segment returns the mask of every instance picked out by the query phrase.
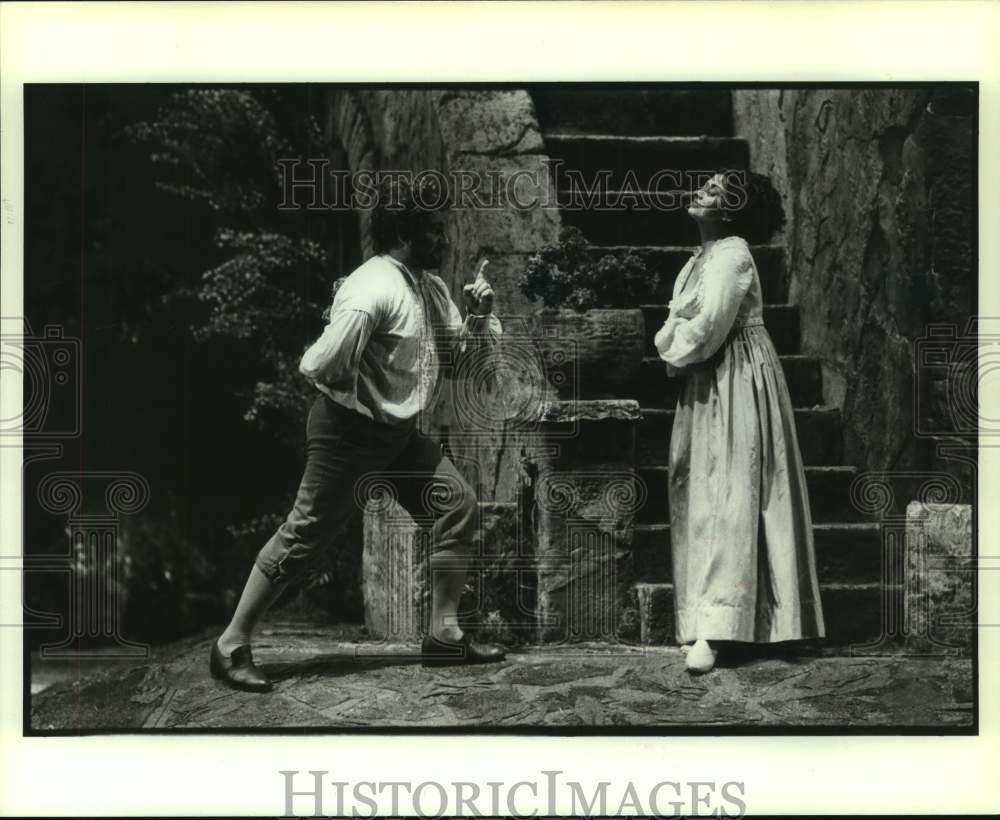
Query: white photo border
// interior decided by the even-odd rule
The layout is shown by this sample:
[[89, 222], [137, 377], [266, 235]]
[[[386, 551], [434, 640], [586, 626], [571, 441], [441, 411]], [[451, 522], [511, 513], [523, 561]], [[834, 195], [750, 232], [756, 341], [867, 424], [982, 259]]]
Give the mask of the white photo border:
[[[632, 81], [978, 81], [980, 85], [980, 315], [1000, 316], [1000, 287], [989, 273], [1000, 268], [1000, 4], [988, 2], [790, 2], [564, 3], [3, 3], [0, 8], [0, 110], [2, 114], [2, 316], [23, 315], [23, 82], [254, 82]], [[21, 636], [14, 628], [0, 631], [0, 815], [280, 815], [284, 807], [282, 770], [328, 770], [338, 780], [538, 780], [543, 770], [558, 770], [581, 782], [740, 781], [751, 814], [986, 812], [1000, 810], [1000, 629], [980, 630], [980, 736], [787, 737], [319, 736], [154, 735], [24, 738]], [[21, 535], [20, 454], [16, 448], [0, 448], [0, 537], [4, 545], [18, 544]], [[982, 571], [979, 579], [982, 622], [1000, 623], [1000, 573]], [[978, 508], [981, 553], [990, 554], [1000, 529], [1000, 506], [988, 503]], [[19, 573], [0, 573], [0, 613], [19, 610]], [[980, 487], [1000, 487], [1000, 456], [986, 448], [980, 456]], [[20, 385], [5, 376], [0, 399], [4, 419], [20, 412]], [[983, 384], [982, 405], [1000, 406], [996, 384]]]

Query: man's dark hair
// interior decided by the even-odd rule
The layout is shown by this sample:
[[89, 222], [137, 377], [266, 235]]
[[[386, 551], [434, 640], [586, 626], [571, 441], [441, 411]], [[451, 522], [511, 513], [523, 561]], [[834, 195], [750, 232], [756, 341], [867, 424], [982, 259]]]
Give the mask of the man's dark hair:
[[383, 175], [377, 182], [377, 198], [372, 210], [371, 229], [373, 250], [377, 253], [385, 253], [402, 242], [417, 236], [422, 228], [427, 214], [447, 207], [446, 194], [441, 175], [433, 172], [422, 172], [413, 177], [408, 174], [400, 173]]
[[727, 173], [728, 185], [731, 189], [739, 187], [739, 198], [743, 203], [741, 207], [731, 210], [728, 214], [732, 233], [741, 236], [749, 242], [761, 244], [769, 242], [777, 232], [783, 228], [786, 219], [780, 195], [767, 176], [751, 172]]

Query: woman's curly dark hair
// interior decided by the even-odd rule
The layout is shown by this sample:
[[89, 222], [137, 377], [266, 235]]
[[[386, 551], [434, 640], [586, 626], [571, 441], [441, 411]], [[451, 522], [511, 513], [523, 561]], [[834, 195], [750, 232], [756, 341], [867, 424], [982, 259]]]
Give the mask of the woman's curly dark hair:
[[763, 244], [768, 242], [784, 227], [786, 219], [780, 195], [767, 176], [747, 171], [723, 171], [727, 181], [727, 201], [740, 202], [740, 206], [728, 211], [727, 216], [732, 233], [742, 237], [751, 243]]

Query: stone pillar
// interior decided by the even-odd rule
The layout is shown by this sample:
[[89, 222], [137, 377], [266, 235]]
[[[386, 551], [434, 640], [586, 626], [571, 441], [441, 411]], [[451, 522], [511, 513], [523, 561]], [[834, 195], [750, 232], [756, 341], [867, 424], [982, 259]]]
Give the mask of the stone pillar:
[[428, 531], [419, 527], [407, 511], [400, 506], [392, 495], [387, 493], [381, 498], [370, 498], [364, 514], [364, 540], [362, 564], [365, 618], [365, 624], [371, 636], [386, 643], [410, 643], [418, 641], [427, 628], [430, 616], [430, 594], [427, 579]]
[[906, 646], [908, 653], [939, 656], [970, 656], [978, 621], [975, 595], [976, 567], [972, 537], [972, 507], [967, 504], [933, 504], [914, 501], [907, 506], [905, 586], [904, 605], [906, 632]]
[[[459, 608], [460, 626], [480, 639], [500, 641], [509, 644], [532, 640], [535, 628], [535, 575], [530, 517], [525, 504], [487, 502], [478, 504], [479, 519], [466, 586]], [[415, 643], [425, 634], [430, 622], [431, 604], [431, 577], [428, 562], [431, 546], [431, 529], [418, 523], [388, 495], [384, 501], [370, 501], [364, 517], [363, 573], [364, 577], [365, 623], [372, 636], [387, 643]]]
[[[851, 485], [851, 500], [857, 511], [878, 520], [882, 545], [880, 633], [876, 640], [852, 646], [852, 655], [910, 654], [943, 656], [957, 654], [968, 647], [960, 641], [962, 630], [970, 630], [967, 608], [972, 606], [972, 560], [970, 507], [960, 503], [962, 492], [959, 482], [948, 473], [923, 471], [895, 471], [886, 473], [873, 472], [860, 474]], [[850, 616], [867, 624], [870, 613], [860, 609]], [[905, 498], [917, 499], [906, 505]]]
[[592, 641], [615, 644], [621, 611], [627, 606], [632, 579], [631, 549], [635, 514], [645, 501], [645, 488], [635, 471], [635, 423], [640, 417], [638, 402], [631, 400], [553, 402], [542, 419], [547, 430], [547, 444], [537, 452], [536, 514], [539, 639], [544, 642]]

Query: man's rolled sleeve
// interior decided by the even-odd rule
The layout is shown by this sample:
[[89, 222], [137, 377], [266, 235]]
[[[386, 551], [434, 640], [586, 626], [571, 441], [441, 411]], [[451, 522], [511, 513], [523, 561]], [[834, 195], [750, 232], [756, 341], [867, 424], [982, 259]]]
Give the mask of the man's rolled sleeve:
[[308, 378], [322, 384], [352, 383], [356, 379], [362, 354], [383, 313], [378, 287], [368, 277], [353, 275], [346, 278], [336, 292], [331, 310], [329, 323], [320, 338], [306, 351], [300, 363], [300, 372]]
[[334, 384], [350, 381], [356, 377], [361, 357], [374, 327], [373, 317], [366, 310], [335, 308], [331, 313], [330, 321], [320, 338], [306, 351], [301, 360], [299, 368], [303, 375], [314, 381], [326, 384]]

